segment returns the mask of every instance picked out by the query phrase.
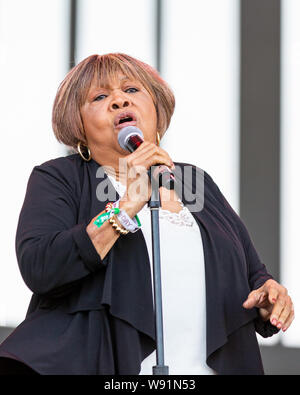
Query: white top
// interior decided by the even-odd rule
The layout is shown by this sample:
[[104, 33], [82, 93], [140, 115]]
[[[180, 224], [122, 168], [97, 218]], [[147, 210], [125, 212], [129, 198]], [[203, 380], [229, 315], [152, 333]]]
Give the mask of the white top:
[[[161, 209], [159, 214], [161, 267], [163, 321], [164, 339], [164, 355], [165, 365], [169, 366], [169, 375], [208, 375], [216, 373], [208, 367], [205, 361], [206, 355], [206, 303], [204, 258], [201, 234], [198, 226], [188, 209], [182, 205], [183, 209], [178, 213], [171, 213], [170, 211]], [[149, 255], [153, 286], [152, 248], [151, 227], [151, 213], [146, 204], [138, 214], [142, 225], [141, 229], [145, 239]], [[147, 358], [142, 361], [140, 375], [152, 375], [152, 366], [156, 365], [156, 351], [154, 350]], [[110, 180], [121, 198], [125, 191], [125, 186], [109, 175]]]

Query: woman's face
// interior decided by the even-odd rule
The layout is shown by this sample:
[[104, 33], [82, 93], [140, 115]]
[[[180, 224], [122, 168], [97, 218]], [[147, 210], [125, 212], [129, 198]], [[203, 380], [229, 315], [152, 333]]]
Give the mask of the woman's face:
[[86, 135], [87, 142], [92, 154], [93, 158], [101, 164], [112, 163], [116, 163], [120, 157], [128, 156], [128, 152], [122, 149], [118, 142], [118, 134], [123, 127], [131, 125], [138, 127], [143, 133], [144, 140], [155, 143], [156, 139], [157, 123], [157, 116], [155, 107], [151, 96], [139, 81], [132, 80], [120, 73], [114, 80], [110, 81], [109, 86], [106, 88], [92, 84], [84, 104], [81, 109], [81, 114]]

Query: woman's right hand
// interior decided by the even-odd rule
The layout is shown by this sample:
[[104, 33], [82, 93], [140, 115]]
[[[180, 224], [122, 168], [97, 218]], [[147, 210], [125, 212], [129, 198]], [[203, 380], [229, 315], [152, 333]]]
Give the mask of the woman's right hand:
[[136, 150], [125, 158], [126, 164], [126, 172], [127, 176], [126, 183], [126, 190], [124, 195], [120, 200], [120, 207], [126, 211], [131, 218], [138, 213], [149, 200], [151, 196], [151, 186], [148, 171], [151, 166], [159, 164], [165, 165], [170, 168], [174, 168], [173, 162], [167, 152], [160, 147], [151, 142], [144, 141]]
[[[132, 218], [136, 215], [149, 200], [151, 196], [151, 186], [148, 174], [148, 170], [152, 165], [161, 164], [173, 168], [174, 164], [166, 151], [152, 143], [144, 141], [137, 150], [125, 157], [125, 161], [126, 171], [126, 180], [122, 181], [126, 183], [126, 190], [124, 195], [120, 200], [119, 207], [127, 212], [128, 215]], [[107, 221], [99, 228], [94, 223], [99, 214], [91, 220], [86, 229], [87, 232], [99, 255], [103, 259], [116, 241], [119, 235]]]

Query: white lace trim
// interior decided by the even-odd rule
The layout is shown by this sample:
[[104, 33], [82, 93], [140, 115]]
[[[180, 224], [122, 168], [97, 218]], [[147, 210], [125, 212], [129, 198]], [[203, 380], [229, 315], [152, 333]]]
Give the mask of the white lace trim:
[[[166, 220], [171, 223], [180, 226], [193, 226], [194, 222], [193, 218], [190, 213], [188, 209], [184, 206], [183, 206], [181, 211], [177, 213], [175, 212], [170, 212], [169, 210], [161, 209], [159, 211], [159, 218], [165, 220]], [[146, 205], [145, 208], [149, 210], [150, 210]]]
[[[178, 213], [174, 212], [164, 209], [159, 209], [159, 218], [167, 221], [173, 224], [180, 226], [194, 226], [194, 219], [189, 210], [185, 207], [180, 199], [178, 199], [182, 207], [182, 209]], [[114, 187], [118, 193], [121, 198], [126, 190], [126, 186], [120, 182], [116, 180], [113, 176], [107, 174]], [[150, 211], [150, 209], [146, 204], [142, 210]]]

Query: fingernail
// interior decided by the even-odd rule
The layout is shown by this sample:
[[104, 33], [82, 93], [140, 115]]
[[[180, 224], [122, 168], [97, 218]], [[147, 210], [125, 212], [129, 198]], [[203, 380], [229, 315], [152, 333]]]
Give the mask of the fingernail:
[[276, 325], [277, 321], [274, 317], [271, 321], [272, 324], [275, 325]]
[[277, 328], [280, 329], [282, 325], [282, 323], [280, 321], [277, 325]]
[[287, 329], [287, 327], [285, 327], [281, 330], [285, 332]]
[[272, 298], [272, 302], [275, 303], [276, 301], [276, 299], [274, 298]]

